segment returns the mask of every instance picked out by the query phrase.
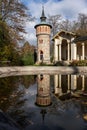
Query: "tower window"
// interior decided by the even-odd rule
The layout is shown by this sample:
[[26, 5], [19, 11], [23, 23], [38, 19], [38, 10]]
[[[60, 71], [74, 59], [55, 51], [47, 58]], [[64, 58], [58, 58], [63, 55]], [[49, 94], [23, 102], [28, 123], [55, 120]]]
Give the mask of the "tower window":
[[43, 79], [43, 75], [41, 73], [40, 77], [40, 81], [44, 80]]
[[43, 51], [40, 51], [40, 60], [43, 60]]
[[41, 39], [40, 38], [39, 43], [43, 43], [43, 40]]

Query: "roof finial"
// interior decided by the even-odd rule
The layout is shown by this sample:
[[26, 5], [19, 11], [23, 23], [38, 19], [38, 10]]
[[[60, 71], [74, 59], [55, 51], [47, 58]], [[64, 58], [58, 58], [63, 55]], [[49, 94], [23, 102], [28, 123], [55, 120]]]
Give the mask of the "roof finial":
[[44, 5], [42, 5], [42, 14], [44, 17]]
[[45, 22], [46, 20], [46, 19], [44, 11], [44, 5], [42, 5], [42, 14], [40, 18], [41, 20], [41, 22]]

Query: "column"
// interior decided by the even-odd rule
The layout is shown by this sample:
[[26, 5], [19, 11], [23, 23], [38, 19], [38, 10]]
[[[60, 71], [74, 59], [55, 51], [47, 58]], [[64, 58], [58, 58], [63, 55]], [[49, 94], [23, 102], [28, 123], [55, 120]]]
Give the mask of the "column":
[[78, 76], [74, 75], [74, 89], [78, 88], [77, 87], [77, 77]]
[[61, 88], [61, 75], [59, 73], [59, 88]]
[[77, 46], [78, 45], [74, 44], [74, 58], [76, 61], [77, 57]]
[[85, 47], [83, 42], [82, 44], [82, 60], [84, 60], [85, 54]]
[[61, 44], [59, 44], [59, 61], [61, 61]]
[[62, 95], [62, 91], [61, 84], [61, 75], [59, 75], [59, 85], [58, 92], [59, 90], [59, 95]]
[[71, 43], [71, 60], [76, 60], [77, 58], [77, 45], [75, 43]]
[[54, 43], [54, 61], [58, 61], [58, 47], [56, 43]]
[[68, 62], [70, 59], [70, 45], [68, 41]]
[[58, 46], [58, 62], [59, 60], [59, 44]]
[[77, 79], [76, 75], [71, 75], [71, 90], [75, 90], [77, 87]]
[[82, 91], [84, 91], [85, 87], [85, 78], [83, 74], [82, 76]]
[[69, 93], [71, 88], [70, 83], [70, 75], [68, 73], [68, 91]]
[[58, 75], [54, 75], [54, 83], [55, 91], [54, 89], [56, 95], [57, 93], [58, 95]]

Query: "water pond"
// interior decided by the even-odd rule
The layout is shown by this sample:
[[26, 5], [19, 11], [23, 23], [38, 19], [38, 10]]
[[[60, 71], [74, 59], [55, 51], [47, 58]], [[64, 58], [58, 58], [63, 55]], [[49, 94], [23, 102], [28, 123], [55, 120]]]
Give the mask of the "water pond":
[[34, 75], [16, 76], [0, 78], [0, 109], [4, 112], [6, 113], [20, 126], [21, 130], [72, 130], [87, 130], [87, 76], [85, 75], [54, 75], [45, 75], [41, 74], [39, 75]]

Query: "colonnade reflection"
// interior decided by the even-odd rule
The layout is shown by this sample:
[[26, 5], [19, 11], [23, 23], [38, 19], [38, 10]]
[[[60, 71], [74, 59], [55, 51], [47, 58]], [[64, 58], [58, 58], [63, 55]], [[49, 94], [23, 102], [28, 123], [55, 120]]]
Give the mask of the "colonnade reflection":
[[[60, 95], [66, 94], [72, 92], [74, 93], [79, 91], [80, 92], [87, 92], [87, 76], [83, 75], [53, 75], [53, 78], [51, 79], [54, 84], [53, 85], [54, 94], [57, 96], [62, 96]], [[52, 101], [51, 100], [51, 95], [50, 86], [51, 88], [50, 79], [50, 75], [38, 75], [37, 78], [37, 85], [38, 83], [37, 87], [38, 85], [37, 89], [36, 102], [37, 105], [46, 106], [50, 105]]]
[[60, 96], [61, 95], [65, 93], [67, 93], [71, 91], [73, 92], [78, 91], [80, 91], [78, 90], [86, 92], [87, 90], [87, 76], [83, 75], [54, 75], [54, 92], [55, 94]]

